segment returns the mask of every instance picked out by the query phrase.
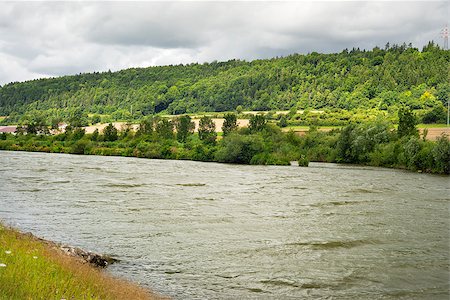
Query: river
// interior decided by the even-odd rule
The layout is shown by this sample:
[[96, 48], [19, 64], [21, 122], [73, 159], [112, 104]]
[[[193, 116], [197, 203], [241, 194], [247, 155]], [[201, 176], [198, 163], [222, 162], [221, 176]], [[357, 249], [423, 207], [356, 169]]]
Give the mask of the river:
[[450, 223], [450, 177], [378, 168], [312, 163], [309, 168], [291, 167], [230, 165], [225, 164], [128, 158], [0, 151], [0, 220], [44, 238], [115, 256], [122, 261], [108, 268], [109, 272], [132, 280], [175, 299], [234, 299], [238, 298], [271, 299], [301, 298], [316, 299], [449, 299]]

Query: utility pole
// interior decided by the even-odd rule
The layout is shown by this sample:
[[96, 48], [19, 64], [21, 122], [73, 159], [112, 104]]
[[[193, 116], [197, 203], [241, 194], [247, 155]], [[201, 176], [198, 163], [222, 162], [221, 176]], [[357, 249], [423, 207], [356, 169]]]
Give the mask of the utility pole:
[[441, 36], [444, 40], [444, 50], [448, 50], [448, 43], [449, 31], [447, 23], [446, 26], [442, 29], [440, 33], [441, 33]]
[[449, 127], [450, 115], [450, 92], [448, 92], [447, 95], [447, 127]]
[[[441, 31], [441, 36], [444, 40], [444, 50], [448, 50], [448, 41], [449, 33], [448, 24], [446, 24], [446, 25]], [[449, 127], [450, 115], [450, 95], [447, 95], [447, 127]]]

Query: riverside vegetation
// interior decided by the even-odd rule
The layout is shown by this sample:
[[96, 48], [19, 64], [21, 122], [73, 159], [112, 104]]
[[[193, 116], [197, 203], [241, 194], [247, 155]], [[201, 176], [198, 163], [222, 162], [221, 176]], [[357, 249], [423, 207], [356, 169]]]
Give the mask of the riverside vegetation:
[[229, 113], [224, 116], [225, 120], [222, 128], [223, 136], [218, 140], [214, 122], [207, 115], [200, 119], [198, 133], [194, 133], [194, 124], [187, 114], [174, 119], [146, 117], [140, 122], [139, 129], [135, 132], [128, 126], [119, 131], [110, 123], [101, 133], [97, 130], [91, 134], [86, 134], [83, 128], [69, 126], [63, 134], [47, 135], [48, 127], [35, 125], [20, 127], [17, 135], [5, 134], [0, 135], [0, 149], [81, 154], [128, 156], [164, 159], [184, 159], [244, 164], [289, 165], [291, 161], [298, 161], [300, 166], [305, 166], [310, 161], [350, 163], [399, 168], [444, 174], [450, 174], [450, 142], [447, 136], [442, 136], [435, 142], [420, 138], [416, 126], [416, 117], [411, 109], [405, 107], [398, 110], [398, 126], [381, 118], [365, 123], [352, 123], [342, 128], [334, 129], [328, 132], [323, 132], [312, 126], [307, 134], [303, 137], [296, 135], [293, 131], [283, 132], [277, 125], [269, 123], [264, 115], [253, 115], [250, 119], [248, 127], [238, 128], [235, 114]]
[[103, 273], [99, 270], [81, 262], [81, 261], [63, 254], [55, 248], [29, 234], [24, 234], [0, 224], [0, 299], [162, 299], [157, 296], [152, 295], [146, 290], [122, 280], [117, 279]]

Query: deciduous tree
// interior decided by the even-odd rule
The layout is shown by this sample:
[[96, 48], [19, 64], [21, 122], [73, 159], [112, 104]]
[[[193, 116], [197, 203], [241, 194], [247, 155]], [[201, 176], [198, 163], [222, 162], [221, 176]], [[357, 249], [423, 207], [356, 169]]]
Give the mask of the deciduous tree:
[[207, 116], [204, 116], [200, 119], [199, 124], [199, 130], [198, 128], [199, 139], [203, 141], [204, 143], [209, 144], [215, 144], [216, 140], [217, 134], [215, 131], [215, 124], [211, 118]]

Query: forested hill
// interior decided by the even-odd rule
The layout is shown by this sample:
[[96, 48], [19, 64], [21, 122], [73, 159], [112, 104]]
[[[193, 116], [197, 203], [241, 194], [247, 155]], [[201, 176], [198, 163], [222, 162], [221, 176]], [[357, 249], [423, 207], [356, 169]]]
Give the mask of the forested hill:
[[199, 64], [135, 68], [115, 72], [93, 73], [7, 84], [0, 88], [0, 116], [10, 116], [10, 120], [18, 120], [27, 114], [33, 114], [38, 110], [46, 118], [56, 115], [63, 119], [69, 118], [77, 113], [111, 114], [115, 119], [136, 119], [142, 116], [163, 111], [173, 114], [207, 111], [222, 111], [235, 110], [239, 105], [248, 110], [283, 110], [293, 108], [376, 108], [385, 109], [391, 105], [406, 104], [413, 108], [428, 108], [446, 102], [450, 90], [449, 75], [450, 51], [445, 51], [430, 42], [422, 51], [405, 45], [386, 46], [384, 50], [377, 47], [370, 51], [355, 49], [334, 54], [313, 53], [306, 55], [295, 54], [290, 56], [249, 62], [237, 60]]

